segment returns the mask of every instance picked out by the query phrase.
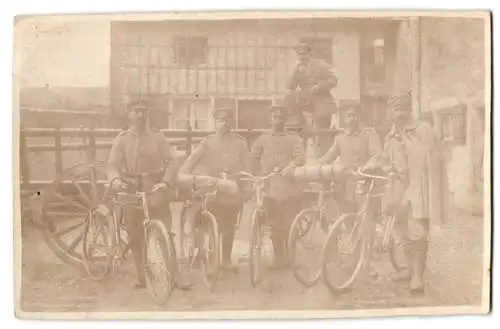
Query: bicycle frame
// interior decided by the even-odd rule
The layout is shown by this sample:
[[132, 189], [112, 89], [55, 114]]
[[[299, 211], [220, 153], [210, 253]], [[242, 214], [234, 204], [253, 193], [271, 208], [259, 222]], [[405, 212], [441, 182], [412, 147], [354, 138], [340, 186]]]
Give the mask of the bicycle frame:
[[[143, 215], [142, 222], [142, 226], [146, 227], [151, 220], [148, 197], [150, 193], [155, 193], [154, 189], [150, 191], [144, 191], [128, 192], [120, 191], [114, 194], [111, 203], [112, 207], [116, 206], [120, 207], [123, 211], [125, 207], [130, 207], [141, 208]], [[120, 220], [117, 216], [116, 212], [113, 211], [113, 220], [114, 230], [113, 245], [117, 248], [113, 252], [114, 256], [119, 259], [123, 259], [125, 256], [124, 251], [121, 247]], [[147, 175], [138, 175], [135, 177], [139, 178], [139, 182], [142, 182], [142, 178]], [[113, 183], [120, 178], [115, 178], [110, 182], [110, 186], [113, 186]], [[139, 200], [137, 205], [134, 201], [129, 201], [130, 199]], [[120, 196], [124, 199], [129, 199], [126, 201], [120, 201]], [[139, 187], [143, 184], [139, 183]]]
[[254, 176], [253, 174], [246, 172], [239, 172], [243, 177], [240, 179], [244, 181], [249, 181], [253, 183], [253, 186], [255, 190], [256, 200], [256, 208], [262, 211], [266, 211], [265, 207], [264, 200], [266, 196], [265, 189], [265, 183], [271, 178], [281, 173], [278, 171], [274, 171], [269, 174], [265, 176], [261, 177]]
[[318, 212], [319, 214], [319, 219], [322, 220], [326, 217], [326, 197], [334, 192], [334, 188], [330, 188], [326, 189], [323, 186], [318, 192], [317, 202], [314, 208], [314, 210]]
[[[348, 213], [343, 215], [348, 216], [356, 216], [356, 218], [361, 218], [360, 220], [356, 220], [354, 223], [349, 236], [345, 241], [347, 242], [351, 242], [348, 247], [349, 252], [352, 252], [355, 247], [362, 237], [371, 232], [366, 232], [366, 228], [367, 212], [371, 202], [374, 198], [379, 197], [384, 194], [379, 193], [375, 194], [372, 193], [377, 180], [382, 180], [386, 181], [389, 179], [386, 177], [367, 174], [358, 169], [357, 174], [360, 177], [369, 179], [369, 186], [367, 192], [363, 195], [366, 197], [360, 210], [356, 213]], [[391, 219], [391, 223], [390, 230], [386, 228], [384, 236], [384, 241], [389, 240], [392, 229], [394, 225], [394, 221], [395, 220]], [[357, 235], [353, 241], [352, 236], [354, 232], [357, 232]], [[361, 226], [360, 230], [356, 229]], [[342, 246], [342, 250], [345, 246]]]

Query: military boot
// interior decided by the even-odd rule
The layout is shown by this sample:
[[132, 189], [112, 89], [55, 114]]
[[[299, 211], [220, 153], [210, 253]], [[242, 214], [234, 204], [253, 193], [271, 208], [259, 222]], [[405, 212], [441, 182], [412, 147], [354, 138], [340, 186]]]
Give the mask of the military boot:
[[276, 236], [272, 238], [273, 252], [273, 261], [271, 265], [270, 263], [269, 270], [278, 270], [282, 269], [286, 266], [285, 255], [285, 248], [284, 239], [280, 236], [278, 237]]
[[227, 232], [223, 232], [222, 235], [222, 260], [221, 269], [225, 271], [232, 272], [237, 272], [237, 267], [233, 266], [231, 259], [232, 255], [232, 251], [234, 242], [234, 231], [229, 231]]
[[134, 289], [142, 289], [146, 288], [145, 272], [146, 270], [144, 264], [143, 257], [143, 253], [141, 252], [141, 248], [135, 248], [132, 249], [133, 262], [137, 272], [137, 280], [135, 284], [134, 285]]
[[409, 282], [411, 278], [412, 253], [413, 254], [409, 243], [401, 245], [402, 244], [395, 244], [392, 248], [397, 248], [397, 252], [402, 254], [398, 256], [404, 256], [405, 260], [405, 264], [402, 267], [398, 272], [394, 273], [390, 276], [392, 281], [399, 282]]
[[423, 277], [426, 267], [427, 256], [428, 250], [428, 241], [415, 241], [415, 249], [414, 256], [412, 260], [413, 266], [412, 271], [412, 275], [410, 283], [410, 292], [416, 294], [420, 293], [424, 293], [424, 286]]

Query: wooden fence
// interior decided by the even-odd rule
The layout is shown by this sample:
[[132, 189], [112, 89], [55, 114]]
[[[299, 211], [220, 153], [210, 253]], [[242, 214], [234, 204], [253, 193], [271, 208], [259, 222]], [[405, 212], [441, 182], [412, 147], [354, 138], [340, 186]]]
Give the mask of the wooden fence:
[[[113, 138], [117, 136], [122, 130], [116, 129], [60, 128], [27, 128], [21, 129], [20, 136], [20, 157], [21, 191], [32, 191], [42, 189], [49, 184], [53, 178], [41, 180], [33, 180], [30, 176], [30, 153], [37, 152], [54, 152], [54, 163], [56, 176], [62, 173], [64, 168], [63, 157], [63, 152], [74, 151], [81, 151], [85, 152], [86, 161], [90, 163], [95, 161], [97, 151], [111, 148]], [[212, 131], [187, 129], [181, 130], [175, 130], [169, 129], [161, 131], [169, 141], [179, 152], [179, 156], [183, 158], [191, 153], [192, 149], [205, 137], [213, 133]], [[261, 134], [264, 130], [233, 130], [246, 139], [250, 145], [253, 140]], [[337, 130], [317, 130], [308, 132], [309, 137], [324, 134], [336, 135]], [[53, 142], [47, 143], [29, 143], [32, 138], [40, 140], [50, 140]], [[68, 138], [80, 140], [77, 142], [63, 142]]]

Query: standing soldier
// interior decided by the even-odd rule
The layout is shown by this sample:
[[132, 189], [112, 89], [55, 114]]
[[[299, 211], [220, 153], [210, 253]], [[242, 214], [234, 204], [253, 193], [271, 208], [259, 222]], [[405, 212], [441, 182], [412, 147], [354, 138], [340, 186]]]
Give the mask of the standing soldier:
[[291, 222], [301, 209], [300, 196], [300, 189], [293, 177], [287, 177], [293, 172], [294, 168], [305, 164], [305, 153], [301, 139], [295, 132], [285, 132], [285, 124], [287, 116], [287, 111], [285, 107], [274, 106], [270, 107], [272, 130], [263, 134], [254, 142], [251, 152], [251, 161], [252, 171], [267, 175], [277, 168], [283, 171], [282, 175], [271, 178], [266, 192], [268, 199], [267, 209], [272, 231], [272, 240], [274, 255], [274, 259], [271, 269], [279, 269], [286, 266], [286, 242]]
[[[189, 157], [185, 161], [180, 170], [183, 173], [190, 173], [194, 172], [207, 175], [214, 177], [226, 175], [229, 177], [233, 176], [237, 176], [240, 171], [245, 170], [245, 167], [248, 162], [248, 151], [246, 140], [239, 135], [230, 130], [234, 124], [234, 114], [230, 109], [224, 108], [217, 108], [213, 113], [215, 123], [216, 133], [204, 139]], [[222, 268], [228, 270], [232, 270], [231, 258], [238, 213], [241, 206], [241, 198], [227, 198], [227, 199], [211, 203], [207, 206], [217, 219], [219, 230], [222, 236]]]
[[[331, 129], [331, 118], [336, 108], [336, 103], [331, 91], [337, 84], [337, 78], [332, 68], [325, 60], [312, 57], [312, 49], [309, 44], [303, 43], [296, 48], [299, 60], [295, 69], [287, 84], [287, 88], [291, 90], [292, 94], [288, 97], [293, 99], [287, 103], [294, 103], [295, 107], [299, 109], [298, 114], [302, 114], [304, 110], [312, 113], [315, 128], [320, 129]], [[317, 141], [317, 151], [321, 157], [329, 148], [331, 141], [330, 136], [318, 136]], [[296, 91], [299, 86], [300, 90]]]
[[[367, 164], [372, 157], [382, 154], [382, 149], [380, 139], [377, 132], [373, 128], [363, 127], [359, 120], [359, 113], [360, 109], [358, 105], [353, 105], [346, 110], [345, 115], [346, 128], [344, 132], [339, 133], [336, 137], [333, 145], [324, 156], [318, 160], [318, 164], [332, 164], [338, 157], [340, 167], [347, 171], [354, 170]], [[346, 174], [346, 177], [340, 178], [338, 184], [339, 188], [338, 199], [341, 213], [358, 212], [358, 206], [356, 197], [357, 179]], [[373, 224], [375, 213], [378, 209], [370, 207], [369, 215], [372, 220], [369, 222]], [[370, 276], [376, 276], [377, 272], [372, 268], [370, 270]]]
[[399, 167], [405, 168], [407, 175], [407, 188], [399, 202], [406, 211], [402, 212], [405, 216], [406, 235], [407, 245], [406, 252], [409, 265], [409, 271], [404, 271], [399, 275], [395, 275], [393, 279], [401, 281], [410, 281], [410, 291], [416, 293], [424, 293], [423, 277], [426, 267], [429, 239], [430, 221], [445, 221], [447, 214], [448, 201], [447, 186], [447, 174], [443, 165], [439, 144], [433, 129], [428, 123], [417, 120], [412, 117], [411, 93], [400, 96], [394, 96], [389, 99], [388, 106], [391, 111], [394, 124], [386, 139], [386, 144], [393, 154], [406, 161], [399, 161]]
[[[171, 228], [171, 215], [166, 188], [172, 188], [177, 177], [177, 167], [175, 155], [171, 151], [170, 145], [161, 132], [150, 131], [148, 119], [148, 103], [143, 101], [129, 103], [128, 110], [128, 117], [130, 124], [130, 129], [119, 134], [115, 140], [111, 149], [108, 161], [107, 174], [109, 180], [113, 180], [112, 190], [128, 189], [130, 191], [139, 189], [143, 191], [148, 191], [154, 188], [159, 191], [149, 197], [151, 216], [164, 219], [167, 228]], [[145, 281], [142, 249], [144, 241], [144, 232], [141, 219], [143, 215], [141, 211], [134, 208], [126, 208], [124, 212], [130, 247], [137, 272], [138, 281], [134, 288], [140, 289], [145, 287]], [[145, 175], [141, 183], [136, 180], [138, 174]]]

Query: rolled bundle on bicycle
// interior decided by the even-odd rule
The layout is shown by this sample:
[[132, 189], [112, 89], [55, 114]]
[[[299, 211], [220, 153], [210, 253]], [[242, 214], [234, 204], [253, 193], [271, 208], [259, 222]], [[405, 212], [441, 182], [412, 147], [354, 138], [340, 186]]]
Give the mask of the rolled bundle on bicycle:
[[344, 169], [339, 166], [333, 165], [311, 164], [305, 166], [297, 167], [294, 173], [294, 178], [298, 180], [311, 181], [333, 180], [335, 179], [344, 172]]
[[183, 174], [179, 174], [177, 181], [177, 187], [180, 197], [183, 198], [183, 196], [189, 196], [193, 190], [204, 189], [210, 188], [212, 186], [217, 189], [217, 199], [221, 198], [223, 199], [229, 197], [238, 197], [241, 191], [235, 181], [231, 180], [225, 179], [204, 175]]

